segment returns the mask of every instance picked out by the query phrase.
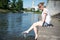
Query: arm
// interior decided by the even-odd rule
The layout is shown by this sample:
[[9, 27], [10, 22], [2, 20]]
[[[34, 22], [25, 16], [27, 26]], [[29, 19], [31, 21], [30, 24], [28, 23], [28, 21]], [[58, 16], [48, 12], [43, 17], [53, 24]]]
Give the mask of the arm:
[[44, 15], [42, 18], [42, 22], [45, 22], [47, 14], [47, 13], [42, 14]]

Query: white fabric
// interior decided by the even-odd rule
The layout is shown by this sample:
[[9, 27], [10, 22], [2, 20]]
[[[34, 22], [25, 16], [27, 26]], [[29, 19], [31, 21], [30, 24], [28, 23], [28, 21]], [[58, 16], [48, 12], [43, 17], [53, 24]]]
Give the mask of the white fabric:
[[44, 13], [48, 13], [47, 14], [45, 22], [49, 24], [50, 24], [51, 18], [51, 17], [47, 9], [45, 7], [42, 13], [42, 19], [44, 17]]

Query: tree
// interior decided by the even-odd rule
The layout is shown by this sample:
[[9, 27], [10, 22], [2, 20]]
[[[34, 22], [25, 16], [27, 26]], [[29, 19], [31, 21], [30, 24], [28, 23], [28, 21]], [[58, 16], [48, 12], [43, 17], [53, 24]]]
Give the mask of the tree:
[[13, 7], [15, 7], [15, 4], [16, 0], [12, 0], [13, 2]]
[[2, 6], [2, 0], [0, 0], [0, 9]]
[[23, 8], [23, 1], [22, 0], [18, 0], [17, 4], [17, 8], [18, 10], [22, 10]]
[[14, 10], [16, 6], [15, 5], [16, 0], [11, 0], [13, 1], [12, 6], [13, 11]]
[[23, 1], [22, 0], [18, 0], [16, 3], [16, 0], [11, 0], [13, 1], [12, 5], [12, 9], [15, 10], [19, 11], [23, 9]]
[[8, 4], [9, 0], [0, 0], [0, 8], [8, 9], [6, 8], [8, 8]]

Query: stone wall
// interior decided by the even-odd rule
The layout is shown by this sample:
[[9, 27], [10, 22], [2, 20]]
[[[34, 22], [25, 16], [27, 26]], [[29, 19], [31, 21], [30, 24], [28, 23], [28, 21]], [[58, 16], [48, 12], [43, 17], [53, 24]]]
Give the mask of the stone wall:
[[47, 8], [49, 11], [51, 16], [56, 15], [56, 14], [60, 13], [60, 1], [56, 0], [49, 0], [47, 4]]

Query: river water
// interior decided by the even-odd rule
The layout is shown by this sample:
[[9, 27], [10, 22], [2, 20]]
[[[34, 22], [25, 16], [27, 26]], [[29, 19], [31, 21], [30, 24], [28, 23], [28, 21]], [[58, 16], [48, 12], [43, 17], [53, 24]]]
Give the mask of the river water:
[[[19, 40], [23, 39], [22, 36], [23, 36], [22, 32], [26, 30], [35, 22], [37, 22], [40, 14], [35, 14], [31, 12], [21, 13], [15, 13], [9, 12], [11, 13], [5, 13], [7, 14], [0, 13], [0, 40]], [[27, 35], [30, 35], [34, 36], [34, 31], [32, 31]]]

